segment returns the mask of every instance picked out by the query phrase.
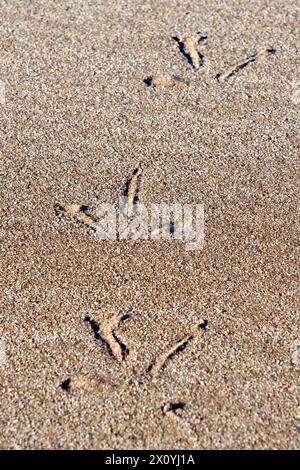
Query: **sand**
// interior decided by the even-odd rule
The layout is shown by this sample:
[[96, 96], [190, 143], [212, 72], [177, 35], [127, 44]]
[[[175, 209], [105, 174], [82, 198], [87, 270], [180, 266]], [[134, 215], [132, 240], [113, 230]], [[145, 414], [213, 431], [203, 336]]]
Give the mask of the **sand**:
[[[184, 1], [172, 0], [32, 1], [0, 0], [0, 79], [2, 84], [0, 140], [1, 162], [1, 262], [0, 447], [6, 449], [296, 449], [300, 442], [300, 373], [299, 262], [299, 136], [300, 86], [299, 3], [291, 0], [263, 1]], [[143, 169], [140, 197], [144, 204], [160, 203], [205, 204], [205, 244], [201, 251], [187, 251], [183, 243], [149, 240], [100, 241], [88, 226], [56, 212], [56, 204], [98, 205], [102, 203], [117, 204], [126, 182], [139, 164]], [[195, 66], [182, 41], [196, 36], [200, 61]]]

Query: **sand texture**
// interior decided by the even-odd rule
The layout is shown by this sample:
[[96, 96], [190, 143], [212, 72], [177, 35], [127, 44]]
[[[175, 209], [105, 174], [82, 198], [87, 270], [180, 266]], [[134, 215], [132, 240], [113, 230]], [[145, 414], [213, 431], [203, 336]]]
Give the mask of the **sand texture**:
[[[0, 448], [5, 449], [299, 449], [300, 443], [299, 195], [300, 51], [300, 2], [293, 0], [188, 1], [170, 0], [98, 0], [32, 1], [0, 0], [0, 236], [0, 312]], [[95, 208], [102, 203], [117, 205], [127, 183], [129, 198], [126, 210], [133, 214], [132, 203], [137, 196], [145, 205], [155, 203], [205, 204], [205, 244], [201, 251], [188, 251], [182, 242], [123, 239], [112, 241], [97, 238]]]

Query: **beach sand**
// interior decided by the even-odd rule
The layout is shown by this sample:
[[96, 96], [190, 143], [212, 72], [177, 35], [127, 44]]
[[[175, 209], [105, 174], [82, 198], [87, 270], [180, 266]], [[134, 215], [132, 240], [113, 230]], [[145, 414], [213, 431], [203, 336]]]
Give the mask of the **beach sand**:
[[[300, 404], [299, 223], [299, 134], [300, 84], [299, 3], [290, 0], [262, 1], [209, 1], [80, 0], [19, 2], [1, 0], [0, 69], [1, 234], [0, 415], [0, 446], [4, 449], [296, 449], [300, 443]], [[188, 251], [184, 242], [145, 240], [100, 241], [90, 227], [55, 211], [56, 204], [79, 204], [94, 208], [104, 203], [117, 205], [128, 178], [139, 165], [142, 169], [139, 197], [144, 204], [205, 204], [205, 238], [203, 250]], [[198, 65], [189, 60], [181, 40], [186, 37], [197, 38]]]

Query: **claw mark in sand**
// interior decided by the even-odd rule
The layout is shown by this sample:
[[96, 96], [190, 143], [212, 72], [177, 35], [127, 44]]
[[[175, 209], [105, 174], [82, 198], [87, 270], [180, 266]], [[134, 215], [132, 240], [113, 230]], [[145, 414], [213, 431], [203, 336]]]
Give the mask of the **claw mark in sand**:
[[194, 335], [188, 335], [169, 348], [169, 349], [160, 355], [158, 357], [150, 366], [147, 371], [153, 376], [157, 376], [160, 371], [166, 364], [166, 362], [174, 356], [179, 352], [183, 351], [186, 347], [189, 341], [193, 339]]
[[180, 416], [180, 413], [177, 412], [180, 410], [184, 410], [186, 407], [186, 403], [184, 402], [179, 402], [175, 403], [168, 403], [166, 404], [162, 407], [162, 411], [164, 415], [168, 415], [172, 413], [173, 413], [177, 416]]
[[87, 392], [91, 392], [103, 389], [103, 387], [112, 387], [117, 386], [109, 380], [101, 376], [99, 377], [90, 377], [86, 375], [80, 374], [70, 378], [66, 379], [61, 383], [61, 387], [63, 390], [68, 392], [79, 389], [83, 390]]
[[126, 222], [125, 227], [119, 229], [121, 233], [120, 235], [122, 239], [127, 239], [131, 237], [131, 232], [130, 227], [132, 223], [137, 212], [138, 207], [139, 203], [139, 194], [141, 183], [142, 170], [139, 165], [134, 171], [131, 177], [127, 180], [123, 194], [122, 198], [121, 207], [120, 206], [122, 216]]
[[143, 80], [145, 81], [144, 82], [149, 88], [150, 86], [155, 87], [159, 86], [166, 87], [173, 87], [180, 84], [187, 84], [185, 85], [189, 84], [183, 80], [183, 79], [176, 75], [168, 76], [162, 76], [152, 75]]
[[179, 38], [175, 36], [173, 38], [178, 44], [179, 50], [184, 56], [188, 62], [194, 69], [198, 69], [204, 62], [204, 56], [198, 50], [197, 46], [199, 41], [203, 41], [203, 37], [198, 38], [197, 35], [186, 35]]
[[177, 342], [167, 350], [158, 356], [149, 367], [147, 371], [153, 377], [157, 376], [160, 372], [166, 365], [167, 362], [171, 359], [178, 353], [184, 350], [187, 346], [190, 341], [194, 339], [194, 338], [199, 332], [201, 328], [202, 331], [202, 325], [207, 324], [205, 320], [197, 324], [197, 325], [193, 330], [191, 334], [186, 336]]
[[129, 219], [134, 215], [135, 211], [136, 212], [139, 201], [139, 192], [140, 188], [142, 171], [139, 165], [134, 171], [131, 177], [127, 181], [123, 195], [125, 199], [126, 203], [123, 209]]
[[130, 314], [126, 313], [127, 314], [122, 313], [115, 316], [111, 319], [101, 325], [96, 322], [87, 315], [84, 317], [84, 321], [90, 324], [91, 328], [94, 333], [95, 339], [100, 341], [106, 345], [111, 356], [113, 356], [117, 361], [121, 362], [125, 360], [129, 353], [129, 351], [125, 344], [117, 337], [115, 331], [119, 326], [121, 322], [126, 320], [130, 318]]
[[167, 424], [172, 427], [180, 440], [187, 439], [192, 443], [196, 444], [198, 440], [198, 435], [197, 431], [193, 425], [189, 424], [187, 420], [184, 419], [184, 411], [186, 408], [186, 403], [182, 402], [172, 403], [173, 402], [165, 404], [162, 408], [162, 413], [172, 421]]
[[92, 215], [88, 214], [89, 207], [84, 205], [74, 204], [68, 204], [64, 205], [57, 203], [55, 206], [55, 210], [57, 214], [63, 214], [67, 217], [71, 219], [75, 219], [77, 221], [90, 228], [95, 232], [97, 228], [97, 224], [96, 220]]
[[226, 81], [230, 78], [234, 76], [241, 70], [248, 66], [250, 63], [254, 63], [256, 61], [260, 59], [276, 53], [276, 50], [273, 48], [263, 48], [256, 53], [250, 56], [245, 60], [229, 68], [229, 69], [222, 73], [217, 74], [215, 77], [218, 81], [222, 83]]

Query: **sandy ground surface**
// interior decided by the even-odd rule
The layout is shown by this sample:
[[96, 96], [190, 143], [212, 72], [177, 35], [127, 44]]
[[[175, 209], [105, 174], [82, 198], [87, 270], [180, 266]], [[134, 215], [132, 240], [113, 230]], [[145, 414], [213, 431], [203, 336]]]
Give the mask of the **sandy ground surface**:
[[[0, 78], [3, 90], [0, 107], [1, 193], [1, 315], [0, 334], [1, 448], [147, 449], [300, 448], [300, 352], [298, 278], [299, 154], [300, 64], [299, 23], [300, 3], [293, 1], [146, 1], [142, 0], [34, 1], [0, 0]], [[144, 168], [139, 198], [145, 203], [205, 204], [205, 244], [202, 251], [187, 251], [184, 243], [148, 241], [100, 241], [87, 227], [56, 213], [54, 204], [82, 204], [94, 207], [103, 202], [117, 204], [127, 179], [139, 164]], [[191, 67], [173, 38], [200, 33], [198, 49], [205, 61], [198, 69]], [[128, 313], [128, 317], [111, 325], [113, 347], [123, 344], [127, 353], [115, 358], [100, 334], [109, 329], [112, 320]], [[222, 81], [215, 78], [267, 47], [277, 51], [258, 58]], [[147, 86], [144, 79], [154, 74], [160, 76], [178, 75], [183, 81], [171, 86]], [[153, 375], [148, 368], [182, 339], [186, 343]], [[193, 333], [195, 325], [208, 319], [208, 328]]]

